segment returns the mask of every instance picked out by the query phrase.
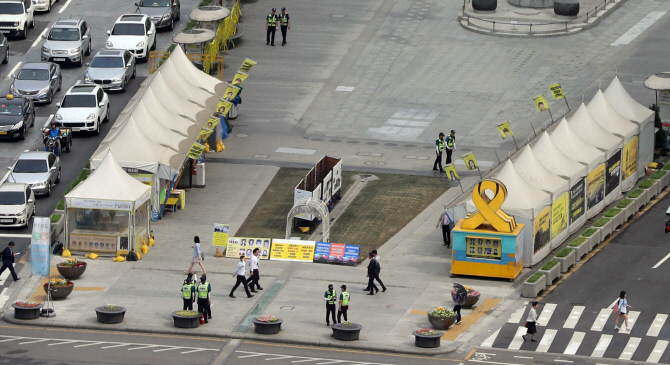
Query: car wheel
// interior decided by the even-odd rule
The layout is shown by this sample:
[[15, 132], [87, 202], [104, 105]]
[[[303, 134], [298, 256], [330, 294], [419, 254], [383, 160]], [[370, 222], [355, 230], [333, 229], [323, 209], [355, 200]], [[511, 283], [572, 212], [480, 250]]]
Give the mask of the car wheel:
[[70, 138], [65, 148], [65, 151], [69, 153], [71, 152], [72, 145], [72, 141]]
[[85, 54], [81, 53], [80, 58], [80, 60], [78, 64], [77, 63], [77, 67], [82, 67], [84, 64], [84, 55]]
[[103, 121], [104, 122], [106, 123], [110, 121], [110, 111], [111, 105], [108, 101], [107, 108], [107, 109], [105, 117]]
[[33, 17], [30, 27], [31, 29], [35, 28], [35, 21], [34, 17]]
[[7, 47], [6, 54], [4, 60], [2, 62], [3, 64], [7, 64], [9, 60], [9, 47]]
[[57, 91], [61, 91], [62, 85], [62, 76], [59, 77], [59, 78]]
[[46, 100], [47, 104], [51, 104], [52, 102], [52, 92], [49, 92], [48, 95], [47, 102]]
[[[127, 92], [126, 91], [126, 84], [127, 82], [124, 76], [123, 81], [122, 87], [120, 91], [123, 93]], [[106, 109], [109, 110], [109, 109], [110, 108]], [[107, 117], [106, 118], [107, 120]]]
[[100, 135], [100, 120], [98, 120], [97, 123], [96, 130], [94, 132], [95, 135], [98, 136]]
[[47, 191], [45, 195], [47, 197], [49, 197], [51, 194], [51, 186], [50, 182], [47, 182]]
[[168, 28], [170, 31], [174, 29], [174, 18], [171, 18], [170, 21], [170, 26], [169, 24]]
[[24, 24], [24, 30], [23, 30], [21, 35], [21, 39], [27, 39], [28, 35], [28, 23]]
[[35, 119], [35, 115], [33, 111], [32, 115], [32, 119], [30, 127], [34, 127]]
[[50, 13], [51, 11], [51, 0], [48, 1], [48, 6], [46, 12], [46, 13]]
[[92, 46], [92, 41], [89, 37], [89, 44], [87, 50], [86, 55], [90, 55], [91, 54]]
[[133, 69], [133, 74], [132, 72], [131, 79], [137, 78], [136, 77], [136, 64]]
[[174, 20], [179, 21], [180, 19], [180, 8], [178, 8], [176, 14], [176, 19]]
[[59, 184], [61, 179], [61, 171], [59, 168], [55, 182], [55, 184]]
[[[150, 50], [151, 51], [152, 51], [156, 50], [156, 46], [157, 42], [156, 38], [154, 38], [154, 42], [153, 42], [151, 47]], [[148, 54], [147, 55], [148, 57]]]
[[20, 141], [21, 140], [25, 140], [27, 132], [27, 125], [24, 124], [24, 125], [19, 136]]

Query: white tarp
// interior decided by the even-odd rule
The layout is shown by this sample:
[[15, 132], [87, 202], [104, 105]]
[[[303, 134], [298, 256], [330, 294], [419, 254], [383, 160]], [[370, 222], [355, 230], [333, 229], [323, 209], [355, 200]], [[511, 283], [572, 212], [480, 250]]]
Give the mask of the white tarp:
[[204, 108], [212, 112], [214, 111], [221, 97], [216, 97], [214, 94], [191, 83], [172, 67], [161, 67], [155, 72], [156, 76], [150, 85], [155, 86], [165, 85], [176, 93], [184, 98], [200, 105]]
[[164, 64], [169, 63], [173, 63], [177, 70], [182, 73], [183, 76], [197, 84], [201, 87], [211, 92], [220, 97], [223, 95], [228, 85], [212, 76], [208, 75], [194, 67], [192, 62], [188, 58], [181, 47], [176, 47], [168, 59]]

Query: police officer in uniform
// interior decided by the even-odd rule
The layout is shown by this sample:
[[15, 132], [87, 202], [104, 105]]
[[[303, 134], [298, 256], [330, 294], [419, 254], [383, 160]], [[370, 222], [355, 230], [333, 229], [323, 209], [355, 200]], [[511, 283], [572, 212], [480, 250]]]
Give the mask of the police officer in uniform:
[[184, 283], [181, 290], [184, 303], [183, 304], [183, 310], [193, 310], [193, 304], [195, 300], [195, 290], [194, 285], [192, 279], [192, 275], [193, 274], [189, 273], [187, 278]]
[[208, 324], [208, 319], [212, 318], [211, 314], [209, 293], [211, 292], [211, 285], [206, 280], [206, 275], [203, 274], [201, 277], [201, 283], [197, 287], [198, 301], [197, 299], [198, 308], [198, 312], [202, 313], [204, 317], [204, 322]]
[[286, 41], [287, 30], [290, 29], [290, 16], [285, 12], [286, 8], [282, 6], [281, 12], [279, 16], [280, 26], [283, 39], [282, 42], [282, 46], [283, 46], [288, 43]]
[[442, 166], [442, 153], [444, 149], [445, 145], [444, 142], [444, 138], [445, 134], [441, 132], [440, 132], [438, 137], [436, 141], [436, 158], [434, 164], [433, 170], [438, 170], [437, 166], [438, 166], [439, 163], [439, 170], [440, 172], [444, 172], [444, 170]]
[[332, 283], [328, 285], [328, 290], [325, 292], [324, 297], [326, 301], [326, 310], [327, 308], [326, 318], [327, 326], [330, 326], [330, 318], [332, 314], [332, 320], [334, 324], [338, 323], [335, 316], [336, 310], [337, 293], [334, 291]]
[[341, 323], [341, 319], [343, 315], [345, 322], [348, 321], [347, 317], [347, 313], [349, 308], [348, 303], [350, 299], [350, 295], [346, 290], [346, 285], [342, 285], [341, 288], [341, 293], [339, 297], [339, 308], [337, 318], [337, 323]]
[[276, 8], [272, 8], [272, 12], [268, 15], [266, 19], [267, 41], [266, 45], [270, 45], [274, 46], [274, 42], [275, 34], [277, 27], [277, 22], [278, 18], [276, 14]]
[[448, 164], [452, 163], [452, 159], [451, 158], [452, 154], [455, 149], [455, 130], [451, 130], [451, 131], [450, 135], [446, 138], [446, 147], [447, 151], [446, 164]]

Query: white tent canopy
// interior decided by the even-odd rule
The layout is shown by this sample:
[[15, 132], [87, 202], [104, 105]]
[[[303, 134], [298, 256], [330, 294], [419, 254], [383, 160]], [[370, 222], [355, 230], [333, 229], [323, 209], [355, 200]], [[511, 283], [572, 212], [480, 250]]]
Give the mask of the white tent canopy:
[[182, 97], [199, 105], [203, 108], [213, 112], [221, 97], [217, 97], [213, 94], [191, 83], [186, 79], [177, 71], [173, 68], [161, 68], [155, 72], [156, 75], [151, 85], [156, 85], [160, 87], [164, 85], [166, 86]]
[[549, 134], [552, 140], [561, 152], [573, 160], [586, 165], [589, 172], [599, 165], [606, 161], [605, 153], [586, 143], [570, 126], [566, 119], [563, 119], [550, 128]]
[[183, 76], [206, 90], [208, 90], [216, 95], [221, 96], [223, 95], [227, 87], [226, 83], [219, 80], [196, 69], [181, 48], [182, 47], [176, 47], [164, 64], [173, 63], [177, 70], [182, 73]]
[[639, 125], [636, 124], [628, 120], [616, 111], [606, 98], [600, 89], [586, 107], [598, 124], [608, 131], [623, 138], [626, 141], [639, 133]]
[[547, 169], [560, 176], [570, 179], [570, 185], [572, 186], [587, 175], [587, 170], [586, 166], [566, 156], [555, 144], [550, 137], [548, 132], [545, 131], [536, 139], [530, 143], [531, 148], [538, 159]]
[[603, 94], [615, 110], [626, 119], [632, 121], [642, 124], [641, 127], [652, 120], [648, 119], [653, 115], [653, 111], [634, 100], [627, 92], [617, 77], [615, 77]]
[[607, 151], [606, 152], [607, 159], [623, 147], [623, 139], [614, 135], [606, 130], [599, 124], [596, 121], [589, 111], [584, 103], [582, 103], [573, 115], [567, 120], [571, 128], [589, 144], [601, 150]]
[[528, 182], [535, 187], [556, 197], [565, 192], [569, 189], [569, 180], [562, 178], [546, 168], [540, 160], [535, 155], [530, 146], [527, 145], [517, 154], [512, 159], [514, 166], [520, 175]]
[[536, 188], [526, 181], [519, 173], [512, 162], [508, 160], [502, 166], [492, 177], [500, 181], [506, 186], [508, 193], [507, 198], [501, 208], [506, 212], [516, 217], [521, 217], [532, 220], [536, 212], [538, 212], [551, 204], [551, 199], [549, 194]]

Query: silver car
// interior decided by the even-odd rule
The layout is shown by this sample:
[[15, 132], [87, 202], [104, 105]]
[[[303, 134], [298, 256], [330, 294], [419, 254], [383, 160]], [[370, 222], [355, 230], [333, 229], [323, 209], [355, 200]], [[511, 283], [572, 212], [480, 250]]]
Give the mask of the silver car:
[[44, 195], [49, 196], [51, 193], [51, 187], [59, 183], [61, 178], [61, 167], [59, 158], [54, 153], [43, 151], [29, 151], [21, 154], [13, 166], [8, 168], [11, 172], [6, 181], [28, 184], [36, 195]]
[[31, 188], [27, 184], [19, 183], [12, 183], [6, 182], [0, 186], [0, 227], [24, 227], [28, 226], [30, 218], [35, 215], [35, 198]]
[[4, 34], [0, 33], [0, 58], [2, 58], [2, 64], [7, 64], [9, 60], [9, 46], [8, 41], [4, 35]]
[[90, 64], [87, 63], [88, 69], [84, 78], [84, 83], [91, 84], [93, 83], [98, 84], [105, 90], [120, 90], [125, 93], [127, 83], [131, 79], [136, 77], [136, 58], [130, 51], [122, 50], [107, 49], [98, 52]]
[[56, 22], [42, 38], [46, 39], [41, 49], [41, 59], [44, 61], [72, 63], [82, 67], [84, 64], [84, 56], [91, 54], [92, 44], [89, 25], [81, 18], [59, 18]]
[[61, 90], [62, 82], [62, 78], [60, 66], [54, 63], [48, 62], [42, 63], [24, 63], [18, 73], [11, 76], [14, 80], [10, 87], [10, 93], [18, 97], [22, 97], [30, 99], [34, 102], [45, 102], [50, 104], [55, 93]]

